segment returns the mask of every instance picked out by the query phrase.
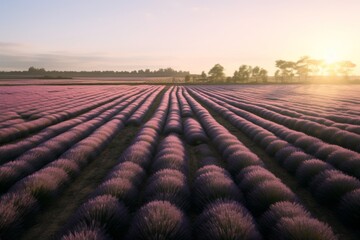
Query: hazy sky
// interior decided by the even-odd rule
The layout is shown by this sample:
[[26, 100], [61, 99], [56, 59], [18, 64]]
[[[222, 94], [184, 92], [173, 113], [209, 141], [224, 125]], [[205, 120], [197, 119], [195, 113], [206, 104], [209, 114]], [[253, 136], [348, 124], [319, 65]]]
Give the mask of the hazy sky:
[[145, 68], [154, 69], [168, 67], [199, 73], [203, 70], [208, 71], [214, 64], [219, 63], [225, 67], [226, 72], [229, 76], [242, 64], [259, 65], [269, 70], [273, 75], [275, 59], [297, 60], [300, 56], [309, 55], [316, 58], [324, 58], [344, 60], [350, 60], [357, 64], [356, 73], [360, 73], [360, 0], [354, 0], [225, 0], [221, 1], [205, 0], [134, 0], [130, 1], [110, 0], [0, 0], [0, 70], [23, 70], [31, 66], [60, 70], [131, 70]]

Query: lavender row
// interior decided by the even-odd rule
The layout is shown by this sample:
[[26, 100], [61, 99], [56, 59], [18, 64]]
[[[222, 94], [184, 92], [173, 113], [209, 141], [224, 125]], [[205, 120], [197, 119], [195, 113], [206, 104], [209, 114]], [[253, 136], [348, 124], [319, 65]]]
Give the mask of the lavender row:
[[134, 90], [114, 101], [103, 105], [86, 113], [79, 116], [75, 118], [64, 121], [49, 127], [36, 134], [22, 140], [18, 141], [15, 143], [11, 143], [1, 146], [0, 147], [0, 157], [1, 155], [0, 163], [2, 164], [17, 157], [25, 152], [30, 149], [35, 147], [41, 143], [47, 140], [67, 131], [76, 126], [92, 119], [98, 116], [105, 111], [117, 106], [119, 104], [128, 98], [136, 95], [140, 93], [146, 89], [139, 90]]
[[164, 95], [159, 106], [153, 116], [142, 128], [136, 136], [133, 142], [122, 154], [119, 159], [120, 163], [113, 168], [105, 179], [103, 183], [96, 188], [89, 200], [81, 206], [71, 218], [62, 233], [62, 239], [77, 239], [81, 236], [88, 236], [106, 239], [109, 235], [113, 238], [119, 238], [125, 234], [129, 226], [130, 217], [129, 210], [135, 208], [139, 203], [135, 200], [139, 198], [140, 188], [146, 177], [146, 169], [150, 166], [152, 156], [156, 148], [156, 145], [165, 122], [168, 109], [170, 89]]
[[170, 106], [169, 111], [164, 129], [164, 134], [175, 133], [182, 134], [183, 131], [182, 126], [181, 119], [181, 115], [179, 105], [177, 98], [177, 92], [180, 88], [174, 88], [173, 92], [171, 93], [170, 100]]
[[[2, 99], [5, 105], [1, 110], [5, 112], [10, 110], [6, 116], [2, 116], [1, 120], [2, 122], [7, 118], [21, 117], [25, 117], [27, 119], [34, 119], [47, 114], [56, 112], [56, 109], [60, 109], [73, 104], [81, 105], [81, 103], [87, 102], [91, 99], [97, 99], [108, 98], [115, 94], [119, 93], [119, 91], [108, 87], [78, 87], [75, 89], [71, 87], [45, 87], [33, 89], [27, 92], [26, 90], [32, 87], [29, 86], [27, 87], [19, 87], [23, 90], [19, 92], [9, 92], [11, 98], [6, 98]], [[18, 87], [12, 87], [11, 90]], [[4, 97], [1, 94], [0, 92], [0, 97]], [[101, 94], [98, 94], [100, 90]], [[16, 113], [15, 115], [11, 113]]]
[[131, 223], [126, 239], [156, 239], [158, 235], [163, 239], [190, 239], [190, 229], [189, 222], [184, 212], [190, 208], [190, 191], [188, 187], [188, 183], [186, 178], [187, 164], [187, 158], [183, 144], [177, 135], [170, 134], [160, 142], [157, 153], [151, 166], [152, 175], [148, 178], [143, 195], [143, 200], [144, 204], [136, 211], [135, 216]]
[[[80, 173], [83, 168], [102, 151], [115, 135], [119, 133], [124, 126], [126, 121], [136, 109], [138, 105], [145, 100], [147, 96], [146, 95], [139, 98], [138, 104], [131, 104], [121, 112], [114, 116], [111, 120], [104, 124], [88, 137], [76, 144], [62, 155], [59, 159], [49, 164], [39, 171], [27, 177], [20, 181], [5, 195], [0, 199], [1, 205], [5, 207], [0, 212], [0, 216], [5, 216], [0, 223], [0, 236], [5, 239], [13, 239], [22, 229], [22, 223], [26, 222], [27, 218], [39, 209], [39, 206], [43, 206], [50, 200], [58, 196], [63, 188]], [[105, 205], [111, 204], [111, 199], [101, 199]]]
[[320, 117], [318, 111], [314, 112], [314, 108], [310, 113], [310, 111], [303, 113], [298, 113], [298, 107], [294, 106], [293, 108], [289, 109], [285, 106], [278, 107], [274, 104], [270, 105], [269, 103], [264, 101], [260, 101], [251, 97], [237, 96], [235, 97], [231, 95], [227, 92], [221, 91], [213, 91], [217, 96], [221, 95], [227, 100], [232, 100], [237, 103], [241, 103], [246, 104], [251, 101], [251, 105], [259, 107], [261, 109], [266, 109], [270, 111], [274, 112], [278, 114], [285, 115], [284, 117], [288, 117], [297, 119], [301, 120], [301, 119], [316, 123], [330, 127], [334, 127], [339, 129], [348, 131], [353, 133], [360, 134], [360, 126], [354, 125], [353, 124], [339, 123], [323, 117]]
[[[87, 96], [92, 97], [96, 93], [89, 93], [89, 90], [87, 88], [84, 93], [82, 88], [77, 94], [69, 94], [69, 90], [64, 87], [38, 88], [34, 89], [31, 87], [19, 87], [11, 87], [13, 88], [1, 89], [4, 91], [0, 92], [0, 97], [5, 106], [0, 110], [3, 115], [1, 116], [0, 120], [1, 124], [8, 122], [8, 120], [25, 120], [18, 117], [26, 117], [31, 119], [36, 118], [36, 113], [41, 113], [41, 109], [48, 108], [48, 106], [52, 106], [54, 109], [54, 102], [62, 105], [71, 101], [84, 100], [81, 98], [86, 98]], [[63, 99], [64, 93], [67, 98]], [[20, 88], [20, 91], [15, 91]], [[25, 91], [31, 89], [29, 92]], [[50, 91], [51, 88], [54, 91]]]
[[[214, 98], [207, 96], [203, 99], [208, 98], [232, 111], [227, 114], [229, 116], [234, 113], [254, 123], [259, 126], [268, 130], [264, 134], [273, 136], [275, 140], [281, 140], [283, 145], [292, 144], [297, 147], [296, 151], [303, 151], [308, 154], [303, 154], [305, 158], [311, 158], [312, 155], [332, 165], [336, 168], [355, 177], [360, 178], [360, 154], [347, 149], [345, 149], [339, 146], [327, 144], [316, 138], [307, 135], [303, 133], [288, 129], [283, 126], [261, 118], [255, 115], [234, 107]], [[238, 121], [237, 123], [233, 120], [238, 126], [244, 126]], [[261, 138], [260, 134], [257, 138]], [[246, 120], [241, 120], [246, 123]]]
[[194, 227], [194, 235], [195, 239], [262, 239], [258, 227], [249, 211], [243, 205], [244, 200], [243, 195], [239, 190], [228, 171], [220, 166], [220, 162], [213, 154], [210, 148], [207, 144], [201, 144], [195, 147], [198, 157], [198, 163], [199, 167], [194, 175], [194, 180], [192, 192], [193, 194], [193, 201], [195, 209], [199, 214], [195, 220]]
[[[263, 103], [269, 100], [274, 100], [273, 103], [278, 106], [288, 108], [288, 106], [295, 109], [301, 113], [312, 116], [320, 116], [326, 119], [331, 119], [334, 121], [345, 123], [350, 123], [354, 121], [358, 115], [358, 108], [359, 102], [356, 97], [358, 94], [358, 89], [354, 87], [334, 85], [334, 86], [329, 85], [317, 86], [301, 86], [287, 86], [275, 87], [269, 86], [255, 87], [257, 88], [250, 87], [246, 93], [242, 92], [240, 93], [241, 88], [227, 88], [227, 90], [231, 90], [232, 95], [236, 95], [240, 97], [247, 96], [249, 101], [252, 102], [256, 99], [263, 99]], [[311, 102], [308, 102], [306, 98], [311, 97]]]
[[194, 115], [190, 106], [185, 98], [183, 94], [184, 90], [184, 88], [182, 87], [178, 87], [177, 98], [179, 102], [183, 128], [183, 134], [185, 139], [188, 144], [192, 145], [196, 145], [207, 142], [208, 138], [205, 132], [200, 124], [197, 120], [193, 118]]
[[4, 164], [0, 168], [0, 182], [1, 186], [0, 188], [3, 193], [5, 191], [10, 187], [18, 180], [36, 171], [45, 165], [53, 161], [68, 149], [82, 139], [86, 138], [88, 136], [98, 128], [117, 115], [122, 114], [122, 110], [126, 111], [126, 107], [133, 102], [136, 102], [130, 107], [134, 108], [138, 106], [141, 102], [145, 100], [146, 95], [139, 98], [135, 95], [115, 107], [105, 111], [100, 115], [93, 119], [77, 126], [68, 131], [49, 140], [26, 152], [14, 160]]
[[181, 111], [181, 117], [185, 118], [186, 117], [193, 117], [193, 113], [192, 110], [187, 101], [183, 95], [184, 90], [185, 91], [183, 87], [179, 87], [179, 89], [177, 93], [177, 96], [179, 103]]
[[[263, 167], [263, 162], [254, 154], [242, 144], [220, 124], [215, 121], [206, 109], [205, 109], [188, 94], [185, 95], [193, 109], [197, 114], [198, 118], [213, 141], [218, 150], [223, 156], [230, 171], [236, 178], [240, 188], [243, 192], [246, 204], [254, 216], [258, 218], [258, 223], [267, 213], [272, 215], [271, 210], [275, 205], [284, 202], [291, 205], [299, 205], [298, 200], [295, 194], [291, 190], [269, 171]], [[305, 234], [303, 238], [308, 234], [313, 237], [317, 237], [323, 239], [336, 239], [330, 227], [310, 216], [305, 211], [295, 216], [289, 216], [285, 213], [273, 218], [275, 222], [272, 232], [268, 233], [264, 230], [267, 224], [260, 225], [263, 232], [269, 239], [278, 239], [277, 237], [281, 236], [286, 240], [286, 236], [294, 234]], [[260, 174], [270, 176], [271, 180], [261, 178], [257, 181], [254, 181], [249, 184], [244, 184], [249, 180], [250, 176], [246, 175], [247, 172], [252, 172], [255, 168]], [[303, 231], [296, 231], [296, 226], [301, 226]], [[302, 239], [301, 235], [297, 238]]]
[[[360, 142], [360, 135], [343, 130], [341, 130], [335, 127], [328, 127], [321, 124], [315, 123], [311, 121], [292, 117], [287, 117], [275, 112], [264, 109], [266, 108], [250, 105], [252, 104], [241, 103], [237, 101], [229, 100], [216, 94], [215, 97], [223, 101], [231, 104], [239, 109], [243, 109], [250, 112], [257, 114], [259, 116], [272, 121], [280, 124], [292, 129], [303, 132], [307, 134], [331, 143], [336, 144], [341, 146], [355, 151], [360, 152], [360, 145], [356, 143]], [[215, 95], [207, 93], [208, 96], [213, 96]]]
[[81, 106], [75, 106], [65, 111], [47, 116], [42, 117], [28, 122], [12, 125], [11, 127], [7, 128], [3, 128], [0, 134], [0, 143], [4, 143], [9, 142], [27, 135], [33, 132], [35, 132], [49, 126], [71, 118], [77, 116], [82, 113], [89, 111], [95, 108], [112, 101], [120, 97], [121, 96], [113, 96], [95, 102], [95, 103], [87, 103]]
[[[231, 123], [245, 133], [263, 148], [268, 154], [276, 157], [280, 164], [291, 173], [295, 173], [299, 182], [305, 185], [309, 184], [312, 193], [316, 200], [323, 204], [333, 207], [337, 207], [339, 214], [349, 225], [353, 224], [348, 220], [358, 218], [358, 212], [354, 211], [343, 211], [345, 199], [348, 199], [348, 195], [358, 190], [360, 186], [360, 181], [341, 172], [333, 169], [331, 165], [316, 159], [309, 155], [304, 154], [302, 151], [286, 142], [278, 139], [271, 133], [237, 116], [233, 113], [223, 107], [208, 99], [199, 97], [202, 101], [206, 101], [208, 106], [215, 110], [224, 114]], [[346, 200], [349, 204], [356, 204], [355, 199], [352, 198], [353, 203]]]
[[137, 110], [127, 121], [127, 125], [133, 125], [140, 126], [144, 117], [148, 111], [151, 107], [155, 100], [157, 96], [164, 88], [165, 87], [161, 87], [148, 98], [147, 101], [142, 104]]

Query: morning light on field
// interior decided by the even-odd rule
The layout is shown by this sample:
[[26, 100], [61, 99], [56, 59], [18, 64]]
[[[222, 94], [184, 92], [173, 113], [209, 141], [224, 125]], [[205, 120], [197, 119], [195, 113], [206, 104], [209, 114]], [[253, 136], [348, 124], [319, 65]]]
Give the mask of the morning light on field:
[[7, 240], [323, 240], [359, 240], [360, 234], [360, 0], [317, 0], [309, 1], [281, 0], [225, 1], [201, 0], [133, 0], [73, 0], [51, 1], [1, 0], [0, 5], [0, 240]]

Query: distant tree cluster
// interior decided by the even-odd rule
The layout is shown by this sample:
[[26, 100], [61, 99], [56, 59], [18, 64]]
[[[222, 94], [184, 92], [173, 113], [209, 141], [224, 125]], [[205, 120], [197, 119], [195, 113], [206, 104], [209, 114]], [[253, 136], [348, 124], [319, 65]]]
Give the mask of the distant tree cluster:
[[[0, 78], [5, 77], [18, 76], [60, 78], [85, 77], [172, 77], [175, 83], [175, 78], [185, 79], [185, 83], [195, 82], [204, 83], [264, 83], [268, 82], [268, 71], [262, 67], [243, 64], [237, 69], [231, 77], [225, 77], [224, 68], [221, 64], [216, 64], [209, 70], [208, 75], [203, 71], [200, 75], [192, 74], [188, 71], [178, 71], [171, 68], [161, 68], [153, 71], [149, 69], [128, 71], [47, 71], [43, 68], [30, 67], [27, 71], [0, 72]], [[296, 61], [281, 60], [276, 60], [275, 65], [277, 69], [274, 74], [274, 78], [276, 82], [286, 83], [291, 82], [307, 82], [312, 76], [339, 76], [347, 79], [356, 66], [352, 61], [340, 61], [332, 63], [328, 63], [323, 60], [318, 59], [314, 59], [308, 56], [305, 56]]]
[[[296, 61], [278, 60], [274, 63], [277, 69], [274, 75], [275, 81], [284, 83], [291, 82], [307, 82], [311, 76], [343, 76], [346, 80], [356, 66], [355, 64], [350, 61], [340, 61], [332, 63], [327, 63], [323, 60], [313, 59], [308, 56], [305, 56]], [[215, 64], [208, 73], [208, 77], [203, 70], [202, 75], [188, 75], [185, 80], [188, 82], [197, 82], [220, 83], [264, 83], [268, 82], [268, 71], [265, 69], [258, 66], [242, 65], [235, 71], [232, 77], [225, 77], [223, 65]]]
[[171, 68], [161, 68], [157, 70], [153, 70], [147, 69], [143, 70], [123, 71], [48, 71], [43, 68], [36, 68], [32, 66], [26, 71], [0, 72], [0, 76], [5, 74], [8, 75], [12, 75], [33, 76], [40, 77], [38, 76], [61, 77], [184, 77], [189, 74], [189, 71], [178, 71]]
[[249, 65], [241, 65], [238, 70], [234, 72], [234, 74], [232, 78], [234, 83], [235, 82], [242, 82], [240, 83], [254, 82], [258, 83], [259, 82], [267, 82], [268, 76], [268, 71], [258, 66], [253, 67]]
[[36, 68], [32, 66], [32, 68], [31, 66], [28, 70], [29, 73], [41, 74], [46, 73], [46, 70], [43, 68]]
[[296, 61], [277, 60], [275, 65], [278, 69], [275, 73], [275, 80], [279, 82], [292, 82], [296, 76], [298, 81], [308, 81], [310, 76], [320, 76], [318, 75], [327, 76], [342, 76], [347, 78], [356, 65], [350, 61], [340, 61], [332, 63], [327, 63], [323, 60], [313, 59], [308, 56], [305, 56]]
[[[204, 71], [199, 75], [194, 77], [194, 81], [198, 82], [221, 83], [227, 82], [228, 83], [244, 83], [257, 82], [255, 83], [262, 82], [267, 82], [268, 77], [267, 73], [269, 73], [265, 69], [258, 66], [253, 67], [248, 65], [241, 65], [238, 70], [235, 71], [233, 77], [226, 77], [224, 71], [224, 67], [219, 64], [215, 64], [208, 73], [208, 77]], [[185, 82], [190, 82], [190, 75], [184, 80], [189, 80]]]

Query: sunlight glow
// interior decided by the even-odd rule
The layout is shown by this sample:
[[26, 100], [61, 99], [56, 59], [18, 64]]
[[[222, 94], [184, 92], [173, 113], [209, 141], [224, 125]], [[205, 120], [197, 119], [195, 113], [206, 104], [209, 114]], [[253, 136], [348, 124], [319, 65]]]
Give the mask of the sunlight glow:
[[322, 58], [326, 64], [331, 64], [341, 60], [338, 53], [333, 49], [332, 49], [328, 50], [328, 51], [324, 53], [323, 58]]

